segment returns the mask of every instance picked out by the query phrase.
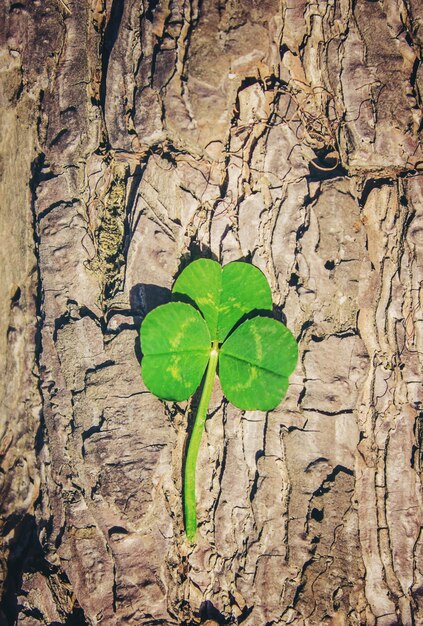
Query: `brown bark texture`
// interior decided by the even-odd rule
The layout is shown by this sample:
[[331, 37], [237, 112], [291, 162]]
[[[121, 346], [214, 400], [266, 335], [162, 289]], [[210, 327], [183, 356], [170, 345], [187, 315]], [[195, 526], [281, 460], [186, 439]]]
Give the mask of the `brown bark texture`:
[[[423, 5], [416, 0], [2, 0], [0, 24], [0, 187], [1, 277], [0, 286], [1, 464], [1, 619], [5, 625], [148, 625], [241, 624], [245, 626], [386, 626], [423, 624], [423, 550], [422, 515], [423, 417], [421, 402], [422, 310], [423, 156], [419, 138], [421, 126]], [[167, 300], [175, 275], [191, 260], [204, 255], [226, 262], [243, 258], [261, 268], [271, 284], [276, 311], [299, 340], [300, 359], [284, 402], [273, 412], [241, 412], [226, 402], [216, 381], [198, 462], [197, 485], [199, 528], [197, 544], [190, 546], [184, 538], [181, 496], [181, 470], [192, 407], [162, 402], [147, 391], [140, 376], [138, 330], [148, 310]]]

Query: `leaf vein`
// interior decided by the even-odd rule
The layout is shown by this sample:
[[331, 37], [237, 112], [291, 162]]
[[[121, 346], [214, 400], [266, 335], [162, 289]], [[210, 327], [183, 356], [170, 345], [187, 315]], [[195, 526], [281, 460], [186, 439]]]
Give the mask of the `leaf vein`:
[[171, 356], [176, 354], [181, 355], [179, 354], [192, 353], [197, 353], [202, 355], [206, 355], [210, 352], [208, 348], [200, 349], [202, 348], [198, 348], [196, 349], [191, 349], [177, 350], [177, 349], [170, 351], [166, 352], [144, 353], [144, 356]]
[[238, 356], [229, 352], [224, 351], [222, 347], [221, 355], [228, 356], [233, 358], [242, 362], [244, 362], [251, 366], [256, 367], [268, 373], [272, 374], [281, 378], [289, 378], [283, 374], [280, 373], [268, 368], [261, 365], [248, 359]]

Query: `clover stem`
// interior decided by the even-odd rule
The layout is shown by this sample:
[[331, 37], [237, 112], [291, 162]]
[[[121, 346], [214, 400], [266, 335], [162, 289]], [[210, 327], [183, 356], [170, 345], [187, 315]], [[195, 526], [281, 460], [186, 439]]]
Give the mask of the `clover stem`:
[[213, 341], [206, 373], [201, 397], [191, 435], [186, 456], [184, 478], [184, 502], [185, 530], [188, 540], [194, 542], [197, 527], [195, 485], [196, 471], [196, 464], [201, 438], [205, 423], [216, 371], [218, 359], [218, 341]]

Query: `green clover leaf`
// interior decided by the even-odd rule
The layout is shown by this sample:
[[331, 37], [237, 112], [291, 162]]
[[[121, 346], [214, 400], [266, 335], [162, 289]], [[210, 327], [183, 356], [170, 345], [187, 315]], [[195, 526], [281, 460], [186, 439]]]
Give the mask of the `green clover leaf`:
[[266, 411], [271, 410], [277, 406], [285, 395], [288, 387], [288, 378], [295, 368], [298, 356], [297, 344], [291, 332], [281, 323], [276, 320], [257, 316], [243, 323], [229, 336], [222, 346], [219, 358], [219, 375], [223, 392], [229, 401], [237, 407], [246, 410], [259, 410]]
[[187, 452], [184, 477], [184, 506], [186, 535], [190, 541], [194, 540], [197, 526], [195, 504], [195, 472], [197, 456], [217, 368], [224, 394], [236, 407], [246, 410], [272, 410], [280, 403], [288, 388], [288, 378], [295, 368], [298, 356], [297, 344], [291, 332], [280, 321], [258, 314], [272, 310], [272, 301], [270, 288], [265, 277], [259, 269], [247, 263], [234, 262], [222, 267], [215, 261], [200, 259], [187, 266], [175, 282], [172, 292], [174, 301], [158, 307], [147, 315], [141, 327], [142, 375], [147, 388], [161, 399], [180, 401], [187, 399], [196, 391], [205, 373], [202, 393]]
[[179, 401], [188, 399], [199, 386], [209, 359], [211, 340], [207, 325], [200, 313], [190, 305], [178, 302], [158, 306], [146, 316], [141, 328], [141, 344], [143, 352], [142, 369], [143, 380], [148, 389], [161, 399]]
[[255, 310], [272, 310], [272, 297], [270, 288], [264, 275], [259, 269], [252, 265], [241, 262], [232, 262], [223, 267], [217, 262], [207, 259], [200, 259], [187, 266], [177, 279], [172, 290], [174, 299], [186, 299], [196, 304], [208, 324], [212, 340], [223, 341], [234, 326], [243, 316]]

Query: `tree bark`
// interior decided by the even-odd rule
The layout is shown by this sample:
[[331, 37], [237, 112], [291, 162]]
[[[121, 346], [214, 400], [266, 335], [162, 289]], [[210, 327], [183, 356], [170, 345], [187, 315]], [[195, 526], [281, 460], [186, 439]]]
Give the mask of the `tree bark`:
[[[421, 404], [422, 306], [423, 156], [420, 141], [422, 79], [422, 5], [416, 0], [343, 1], [271, 0], [78, 0], [4, 0], [1, 21], [1, 254], [0, 341], [2, 390], [1, 577], [3, 623], [30, 626], [61, 624], [186, 624], [301, 625], [423, 625], [423, 541], [422, 532], [423, 413]], [[216, 382], [197, 464], [198, 542], [191, 547], [184, 538], [181, 493], [181, 471], [191, 406], [160, 402], [147, 391], [140, 376], [138, 330], [145, 313], [166, 299], [178, 270], [198, 256], [210, 256], [224, 263], [243, 258], [262, 268], [272, 287], [276, 310], [299, 340], [300, 360], [284, 402], [273, 412], [241, 412], [226, 402]]]

